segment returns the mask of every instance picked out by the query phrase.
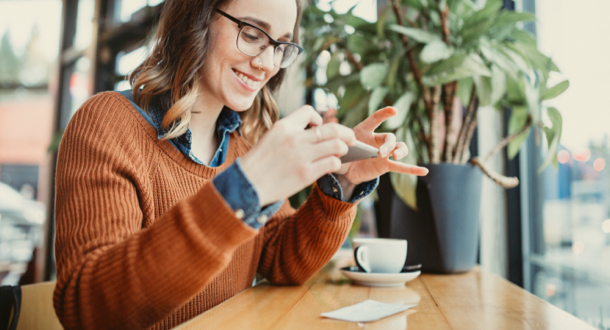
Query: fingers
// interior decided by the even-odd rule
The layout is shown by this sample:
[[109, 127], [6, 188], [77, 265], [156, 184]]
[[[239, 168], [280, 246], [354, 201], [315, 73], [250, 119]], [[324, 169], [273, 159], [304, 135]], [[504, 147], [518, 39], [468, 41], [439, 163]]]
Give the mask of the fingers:
[[309, 125], [313, 127], [322, 125], [323, 121], [322, 117], [309, 105], [305, 105], [296, 110], [285, 118], [283, 119], [290, 123], [295, 125], [300, 128], [303, 129]]
[[313, 177], [318, 178], [325, 174], [330, 173], [337, 172], [341, 167], [341, 162], [339, 158], [334, 156], [330, 156], [328, 157], [322, 158], [312, 163], [311, 167], [311, 171], [313, 175]]
[[408, 155], [408, 149], [407, 145], [403, 142], [400, 142], [396, 144], [396, 147], [392, 153], [394, 159], [399, 160]]
[[395, 161], [388, 160], [389, 164], [388, 162], [389, 171], [394, 172], [406, 174], [410, 174], [420, 176], [424, 176], [428, 174], [428, 169], [424, 167], [414, 166], [415, 165], [410, 165]]
[[384, 121], [397, 114], [397, 110], [392, 107], [386, 107], [375, 112], [370, 116], [358, 125], [357, 124], [357, 128], [372, 132], [381, 125]]
[[345, 126], [339, 124], [333, 123], [329, 123], [317, 127], [319, 133], [316, 133], [316, 128], [309, 129], [307, 133], [307, 138], [310, 143], [317, 143], [331, 139], [339, 139], [343, 141], [348, 145], [352, 146], [356, 143], [356, 138], [353, 130]]
[[347, 144], [342, 140], [335, 138], [317, 143], [312, 147], [316, 149], [311, 153], [316, 155], [315, 159], [319, 159], [324, 158], [329, 156], [333, 156], [340, 157], [347, 154], [349, 148]]
[[396, 138], [394, 134], [390, 133], [384, 133], [380, 134], [374, 134], [375, 140], [380, 146], [379, 148], [379, 152], [381, 157], [387, 157], [396, 147]]

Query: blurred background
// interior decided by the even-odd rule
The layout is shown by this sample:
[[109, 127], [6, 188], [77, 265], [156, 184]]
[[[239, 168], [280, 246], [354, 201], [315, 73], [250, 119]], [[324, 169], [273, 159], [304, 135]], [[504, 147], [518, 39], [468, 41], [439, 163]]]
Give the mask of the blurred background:
[[[544, 151], [533, 134], [515, 159], [508, 160], [503, 155], [494, 166], [501, 171], [519, 177], [521, 184], [516, 188], [505, 190], [484, 181], [484, 201], [481, 210], [480, 267], [498, 274], [547, 301], [601, 329], [610, 328], [610, 176], [606, 165], [610, 160], [610, 110], [604, 96], [610, 88], [610, 42], [606, 35], [610, 28], [610, 1], [603, 0], [503, 0], [507, 8], [535, 13], [538, 21], [523, 27], [536, 35], [539, 49], [554, 60], [571, 84], [569, 90], [549, 103], [560, 109], [563, 117], [563, 134], [557, 156], [558, 170], [550, 166], [540, 174], [536, 163]], [[53, 216], [55, 155], [62, 133], [72, 115], [87, 98], [98, 92], [131, 88], [124, 77], [148, 55], [149, 39], [164, 0], [0, 0], [0, 281], [4, 284], [29, 283], [54, 279]], [[304, 83], [309, 76], [323, 83], [330, 55], [325, 53], [318, 58], [315, 67], [292, 66], [289, 78], [277, 96], [283, 115], [307, 102], [321, 111], [336, 110], [337, 102], [333, 95]], [[319, 0], [308, 3], [322, 10], [343, 13], [355, 6], [353, 14], [373, 23], [388, 4], [388, 0]], [[361, 202], [358, 220], [353, 235], [377, 236], [372, 197]], [[480, 121], [492, 124], [498, 131], [479, 129], [475, 141], [480, 147], [503, 132], [507, 119], [500, 114], [482, 114]], [[290, 201], [297, 205], [302, 199], [297, 196]]]

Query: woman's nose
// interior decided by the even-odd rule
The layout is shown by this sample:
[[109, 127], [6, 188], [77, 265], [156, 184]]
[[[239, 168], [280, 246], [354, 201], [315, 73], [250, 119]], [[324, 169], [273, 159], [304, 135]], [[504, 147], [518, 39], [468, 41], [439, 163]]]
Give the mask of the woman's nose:
[[255, 62], [255, 66], [259, 68], [264, 71], [271, 71], [274, 69], [274, 65], [275, 47], [269, 45], [262, 53], [257, 56], [257, 60], [253, 62]]

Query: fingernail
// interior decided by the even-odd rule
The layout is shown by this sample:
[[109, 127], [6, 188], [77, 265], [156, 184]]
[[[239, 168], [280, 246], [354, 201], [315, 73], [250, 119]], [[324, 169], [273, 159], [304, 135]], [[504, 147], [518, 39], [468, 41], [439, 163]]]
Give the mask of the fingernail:
[[380, 153], [382, 157], [383, 157], [387, 156], [388, 150], [388, 148], [386, 147], [381, 147], [380, 149]]

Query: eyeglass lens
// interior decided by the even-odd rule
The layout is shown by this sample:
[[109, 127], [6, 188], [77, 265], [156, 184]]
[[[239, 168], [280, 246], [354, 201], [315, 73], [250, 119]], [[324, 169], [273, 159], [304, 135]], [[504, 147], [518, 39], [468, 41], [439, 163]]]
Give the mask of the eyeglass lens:
[[[262, 53], [270, 43], [269, 44], [269, 39], [262, 31], [250, 26], [244, 26], [238, 35], [237, 44], [238, 49], [245, 54], [251, 56], [256, 56]], [[292, 63], [298, 54], [298, 49], [296, 46], [289, 44], [280, 44], [276, 46], [274, 54], [274, 65], [280, 68], [285, 68]]]

